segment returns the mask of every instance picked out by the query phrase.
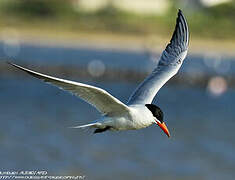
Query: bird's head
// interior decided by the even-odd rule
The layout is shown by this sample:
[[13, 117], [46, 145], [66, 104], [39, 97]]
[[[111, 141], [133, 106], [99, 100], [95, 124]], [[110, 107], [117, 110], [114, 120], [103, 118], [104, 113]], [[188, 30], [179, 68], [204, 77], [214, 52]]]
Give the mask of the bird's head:
[[145, 106], [150, 110], [153, 115], [155, 122], [165, 133], [169, 138], [170, 136], [170, 134], [166, 125], [164, 121], [163, 120], [163, 113], [161, 109], [157, 106], [153, 104], [146, 104]]

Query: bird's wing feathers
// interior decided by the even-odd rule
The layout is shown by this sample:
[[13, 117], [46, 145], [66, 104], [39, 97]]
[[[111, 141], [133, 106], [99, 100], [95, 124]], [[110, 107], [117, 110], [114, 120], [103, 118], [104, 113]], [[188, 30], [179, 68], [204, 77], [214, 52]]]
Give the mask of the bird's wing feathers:
[[106, 114], [111, 116], [117, 113], [122, 114], [120, 113], [126, 112], [128, 111], [128, 107], [120, 101], [114, 97], [104, 90], [100, 88], [85, 84], [63, 79], [58, 78], [46, 75], [36, 72], [33, 71], [20, 66], [12, 63], [8, 63], [13, 66], [26, 72], [33, 76], [53, 85], [57, 86], [61, 89], [66, 90], [79, 97], [95, 107], [95, 108], [103, 114]]
[[129, 99], [128, 103], [129, 105], [134, 104], [147, 104], [151, 103], [156, 94], [163, 85], [172, 77], [177, 73], [182, 64], [184, 59], [186, 56], [188, 48], [189, 39], [189, 35], [188, 26], [186, 20], [181, 11], [182, 10], [179, 10], [178, 15], [176, 22], [176, 26], [172, 37], [170, 42], [167, 46], [163, 52], [159, 61], [158, 65], [153, 71], [137, 88]]

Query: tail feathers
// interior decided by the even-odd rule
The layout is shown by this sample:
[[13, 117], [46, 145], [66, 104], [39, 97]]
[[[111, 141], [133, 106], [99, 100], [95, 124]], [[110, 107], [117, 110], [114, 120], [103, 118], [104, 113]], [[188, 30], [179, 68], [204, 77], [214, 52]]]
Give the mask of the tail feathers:
[[70, 128], [80, 128], [93, 127], [97, 127], [98, 124], [96, 123], [92, 123], [88, 124], [79, 126], [69, 127]]

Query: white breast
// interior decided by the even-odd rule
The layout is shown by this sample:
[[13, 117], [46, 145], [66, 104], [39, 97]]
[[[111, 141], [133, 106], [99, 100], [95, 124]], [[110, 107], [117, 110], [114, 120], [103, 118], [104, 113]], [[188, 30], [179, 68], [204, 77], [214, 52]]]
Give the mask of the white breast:
[[152, 114], [145, 105], [133, 105], [131, 106], [130, 107], [131, 111], [130, 112], [130, 118], [133, 122], [134, 125], [136, 129], [139, 129], [147, 127], [151, 125], [155, 122], [154, 118]]
[[123, 114], [121, 116], [109, 117], [105, 116], [98, 120], [100, 128], [103, 128], [107, 126], [111, 126], [112, 127], [111, 130], [133, 130], [138, 129], [145, 128], [151, 125], [155, 122], [154, 118], [151, 112], [152, 111], [149, 111], [147, 107], [143, 105], [132, 105], [130, 106], [129, 107], [129, 113]]

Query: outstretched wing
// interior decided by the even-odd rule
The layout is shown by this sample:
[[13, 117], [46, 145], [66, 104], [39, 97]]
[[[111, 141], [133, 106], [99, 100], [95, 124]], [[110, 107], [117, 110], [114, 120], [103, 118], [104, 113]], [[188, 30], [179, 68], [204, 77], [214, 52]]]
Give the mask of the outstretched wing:
[[103, 114], [112, 116], [112, 115], [124, 113], [129, 111], [127, 106], [120, 101], [104, 90], [100, 88], [85, 84], [63, 79], [58, 78], [50, 76], [33, 71], [20, 66], [9, 62], [9, 64], [28, 73], [29, 74], [46, 82], [54, 85], [59, 87], [61, 89], [66, 90], [79, 97], [95, 107], [95, 108]]
[[172, 77], [177, 73], [182, 64], [184, 59], [185, 59], [187, 53], [189, 40], [189, 35], [188, 26], [186, 20], [181, 11], [182, 10], [179, 10], [178, 15], [176, 22], [176, 26], [172, 37], [169, 44], [168, 44], [166, 48], [163, 52], [159, 61], [158, 65], [153, 71], [138, 87], [134, 92], [130, 98], [129, 97], [128, 105], [135, 104], [147, 104], [151, 103], [156, 94], [163, 85]]

